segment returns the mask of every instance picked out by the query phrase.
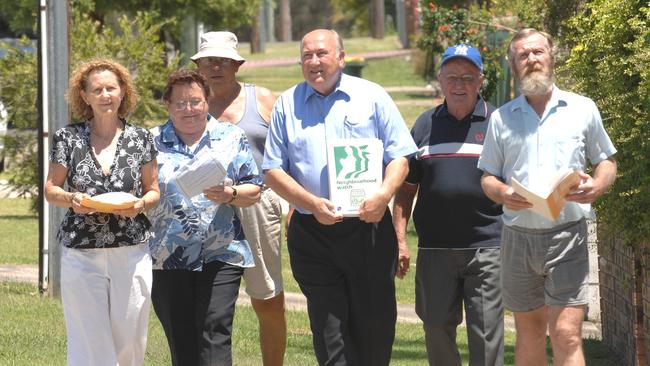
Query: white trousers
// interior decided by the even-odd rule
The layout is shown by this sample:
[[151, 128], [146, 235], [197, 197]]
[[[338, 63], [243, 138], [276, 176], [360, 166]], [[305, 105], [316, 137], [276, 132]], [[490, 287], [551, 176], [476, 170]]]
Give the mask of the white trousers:
[[152, 263], [147, 244], [133, 246], [104, 249], [80, 249], [62, 248], [61, 261], [61, 293], [67, 332], [67, 355], [68, 365], [99, 366], [130, 366], [141, 365], [144, 360], [151, 300], [152, 270]]

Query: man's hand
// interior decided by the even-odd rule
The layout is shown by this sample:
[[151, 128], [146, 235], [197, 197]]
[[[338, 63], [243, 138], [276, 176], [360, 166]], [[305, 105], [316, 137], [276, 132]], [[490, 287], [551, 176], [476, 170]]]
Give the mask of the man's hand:
[[598, 186], [593, 178], [589, 175], [581, 171], [579, 173], [582, 182], [578, 185], [572, 188], [571, 192], [574, 192], [566, 196], [566, 200], [586, 204], [590, 204], [603, 194], [606, 187]]
[[376, 223], [380, 221], [383, 217], [387, 208], [390, 197], [387, 198], [385, 193], [381, 191], [376, 192], [365, 199], [361, 204], [359, 208], [359, 216], [360, 220], [369, 223]]
[[405, 240], [398, 239], [398, 254], [396, 270], [396, 276], [401, 279], [403, 279], [409, 271], [410, 257], [409, 249]]
[[314, 216], [318, 222], [324, 225], [332, 225], [339, 222], [343, 220], [343, 216], [336, 213], [335, 206], [332, 202], [327, 199], [323, 198], [317, 198], [316, 203], [312, 207], [311, 211]]
[[502, 198], [503, 206], [511, 210], [516, 211], [531, 208], [532, 204], [528, 202], [525, 198], [514, 192], [514, 189], [509, 186], [502, 192]]

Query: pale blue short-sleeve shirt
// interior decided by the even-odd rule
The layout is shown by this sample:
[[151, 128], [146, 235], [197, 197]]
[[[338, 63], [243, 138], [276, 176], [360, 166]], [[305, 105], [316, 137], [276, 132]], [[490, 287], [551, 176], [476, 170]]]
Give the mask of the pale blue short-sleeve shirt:
[[[411, 155], [416, 152], [417, 148], [394, 102], [381, 86], [363, 79], [342, 74], [334, 91], [326, 96], [317, 93], [307, 82], [303, 82], [284, 92], [278, 99], [273, 108], [269, 133], [266, 141], [265, 154], [262, 166], [263, 171], [277, 168], [282, 169], [295, 179], [302, 187], [319, 197], [328, 198], [329, 194], [327, 168], [326, 142], [328, 138], [379, 138], [384, 144], [384, 166], [394, 158]], [[306, 214], [311, 213], [297, 206], [298, 211]]]
[[[551, 98], [541, 118], [528, 103], [524, 96], [520, 96], [496, 110], [491, 117], [478, 165], [479, 169], [503, 179], [510, 186], [513, 177], [526, 187], [534, 187], [537, 182], [543, 182], [560, 170], [567, 168], [585, 171], [587, 166], [587, 159], [593, 166], [615, 154], [616, 150], [605, 130], [597, 107], [591, 99], [569, 92], [561, 90], [554, 85]], [[551, 221], [529, 210], [512, 211], [504, 207], [503, 219], [505, 225], [539, 229], [549, 229], [564, 223], [580, 220], [582, 217], [593, 218], [593, 213], [590, 205], [568, 202], [556, 221]]]

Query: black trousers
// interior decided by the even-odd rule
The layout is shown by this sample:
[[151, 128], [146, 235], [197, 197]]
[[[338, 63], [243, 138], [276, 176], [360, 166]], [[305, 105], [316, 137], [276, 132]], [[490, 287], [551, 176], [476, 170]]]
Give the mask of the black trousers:
[[173, 366], [227, 366], [232, 365], [231, 343], [232, 326], [243, 268], [234, 266], [221, 262], [212, 262], [203, 266], [203, 271], [167, 270], [153, 270], [152, 300], [155, 311], [165, 331], [171, 354]]
[[389, 365], [395, 332], [396, 310], [395, 285], [394, 281], [397, 252], [396, 236], [388, 210], [379, 224], [367, 224], [356, 218], [348, 218], [334, 225], [322, 225], [311, 215], [294, 213], [288, 232], [288, 246], [293, 274], [308, 302], [308, 309], [316, 357], [320, 365]]

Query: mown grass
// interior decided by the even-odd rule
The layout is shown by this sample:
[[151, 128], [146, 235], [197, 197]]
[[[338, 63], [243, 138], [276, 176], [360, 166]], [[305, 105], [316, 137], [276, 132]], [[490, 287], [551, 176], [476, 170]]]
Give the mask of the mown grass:
[[[0, 365], [48, 366], [65, 364], [66, 337], [61, 306], [58, 300], [40, 296], [35, 285], [0, 281]], [[36, 264], [38, 248], [37, 218], [28, 210], [29, 201], [20, 199], [0, 199], [0, 219], [2, 234], [0, 240], [0, 264]], [[249, 306], [237, 306], [233, 339], [234, 365], [262, 365], [258, 343], [257, 317]], [[285, 365], [315, 365], [308, 318], [306, 312], [290, 311], [287, 315], [289, 329]], [[423, 328], [418, 324], [398, 323], [391, 365], [405, 366], [426, 364]], [[160, 324], [152, 311], [145, 365], [170, 365], [167, 343]], [[585, 340], [585, 350], [588, 365], [602, 366], [615, 365], [607, 349], [598, 340]], [[414, 275], [413, 269], [405, 281], [396, 280], [398, 302], [413, 303]], [[286, 248], [283, 243], [283, 268], [287, 291], [299, 291], [291, 274]], [[505, 365], [513, 365], [514, 333], [506, 332]], [[458, 335], [458, 341], [465, 364], [468, 358], [465, 328], [460, 327]], [[413, 264], [417, 256], [415, 237], [411, 226], [409, 233], [409, 243]]]
[[[16, 366], [47, 366], [64, 365], [66, 356], [66, 337], [61, 305], [58, 300], [39, 296], [36, 286], [30, 284], [7, 282], [0, 282], [0, 364]], [[261, 356], [258, 344], [257, 321], [252, 308], [245, 306], [237, 306], [233, 330], [233, 351], [234, 365], [249, 366], [261, 366]], [[289, 311], [287, 315], [288, 323], [288, 335], [285, 365], [289, 366], [316, 365], [311, 340], [311, 335], [307, 314], [303, 312]], [[426, 355], [423, 330], [419, 324], [398, 323], [391, 364], [397, 366], [413, 366], [426, 364]], [[152, 310], [148, 338], [145, 365], [170, 365], [170, 358], [166, 340], [160, 324]], [[599, 340], [585, 340], [585, 348], [588, 366], [612, 366], [616, 364], [607, 350]], [[506, 331], [505, 342], [505, 365], [514, 365], [514, 333]], [[465, 329], [460, 327], [457, 337], [463, 364], [467, 366], [468, 352]]]
[[38, 264], [38, 218], [35, 213], [30, 211], [30, 207], [31, 201], [27, 199], [0, 199], [0, 264]]

